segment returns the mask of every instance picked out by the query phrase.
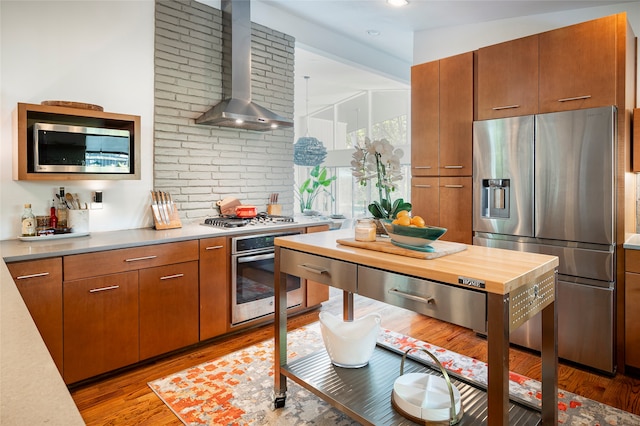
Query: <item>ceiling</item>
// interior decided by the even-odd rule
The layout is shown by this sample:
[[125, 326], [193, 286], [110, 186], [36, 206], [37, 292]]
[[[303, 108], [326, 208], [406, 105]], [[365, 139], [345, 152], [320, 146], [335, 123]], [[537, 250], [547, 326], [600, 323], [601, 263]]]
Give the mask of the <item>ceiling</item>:
[[[624, 0], [540, 0], [536, 1], [520, 0], [487, 1], [481, 0], [410, 0], [407, 6], [400, 8], [389, 6], [385, 0], [253, 0], [252, 20], [260, 23], [264, 22], [272, 28], [289, 34], [299, 41], [304, 31], [328, 32], [326, 34], [338, 34], [363, 46], [383, 52], [408, 64], [413, 64], [413, 32], [525, 16], [629, 2]], [[332, 58], [322, 52], [297, 45], [295, 71], [295, 116], [302, 116], [319, 110], [366, 90], [409, 88], [409, 82], [398, 81], [364, 69], [346, 61]], [[269, 22], [264, 21], [267, 14], [271, 15]], [[370, 30], [376, 31], [378, 35], [369, 35]], [[282, 23], [282, 28], [278, 23], [279, 18]], [[209, 3], [213, 0], [200, 0]], [[304, 76], [310, 77], [306, 82]], [[306, 89], [308, 81], [308, 96]]]

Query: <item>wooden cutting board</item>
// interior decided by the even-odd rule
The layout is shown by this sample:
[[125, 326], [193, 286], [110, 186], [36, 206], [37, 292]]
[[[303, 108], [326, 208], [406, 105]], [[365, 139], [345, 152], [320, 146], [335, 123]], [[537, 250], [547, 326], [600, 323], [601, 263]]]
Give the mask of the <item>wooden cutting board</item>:
[[433, 259], [462, 251], [466, 249], [466, 244], [443, 241], [436, 241], [430, 245], [436, 250], [433, 252], [425, 252], [403, 248], [395, 245], [387, 238], [378, 237], [375, 242], [367, 242], [357, 241], [353, 238], [336, 240], [339, 244], [394, 254], [399, 255], [422, 259]]

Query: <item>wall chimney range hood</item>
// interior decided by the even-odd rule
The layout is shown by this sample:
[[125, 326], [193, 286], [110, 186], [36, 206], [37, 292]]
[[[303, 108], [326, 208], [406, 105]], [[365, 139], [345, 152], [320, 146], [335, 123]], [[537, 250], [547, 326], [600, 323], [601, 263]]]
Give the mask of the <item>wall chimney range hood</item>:
[[[278, 128], [293, 127], [293, 121], [271, 111], [251, 101], [251, 34], [250, 1], [242, 0], [221, 0], [221, 6], [224, 27], [225, 23], [231, 21], [231, 97], [220, 102], [195, 120], [196, 124], [228, 127], [258, 131], [269, 131]], [[227, 42], [223, 36], [223, 43]]]

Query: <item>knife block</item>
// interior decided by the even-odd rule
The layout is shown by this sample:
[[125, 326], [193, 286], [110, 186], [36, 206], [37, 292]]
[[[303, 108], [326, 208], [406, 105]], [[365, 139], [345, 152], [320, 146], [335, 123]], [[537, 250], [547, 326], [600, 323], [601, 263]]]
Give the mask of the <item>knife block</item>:
[[267, 207], [267, 213], [270, 215], [278, 216], [282, 214], [282, 205], [280, 204], [268, 204]]
[[[156, 215], [153, 211], [153, 207], [152, 205], [153, 218], [154, 216], [155, 229], [160, 230], [168, 229], [181, 228], [182, 226], [178, 211], [175, 205], [171, 206], [166, 205], [167, 209], [169, 222], [167, 223], [164, 222], [159, 215]], [[157, 207], [160, 208], [160, 206]]]
[[159, 230], [179, 228], [182, 226], [178, 211], [169, 194], [163, 192], [151, 191], [152, 195], [152, 203], [151, 208], [154, 221], [155, 229]]

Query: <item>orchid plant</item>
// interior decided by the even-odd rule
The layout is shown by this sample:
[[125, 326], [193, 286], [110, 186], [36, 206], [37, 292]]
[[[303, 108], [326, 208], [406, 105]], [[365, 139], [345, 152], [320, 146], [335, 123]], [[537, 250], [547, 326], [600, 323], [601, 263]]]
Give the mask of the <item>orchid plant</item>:
[[405, 153], [400, 149], [394, 148], [390, 142], [385, 139], [371, 141], [369, 138], [365, 138], [364, 146], [357, 146], [352, 156], [352, 173], [360, 185], [366, 186], [369, 181], [374, 181], [378, 194], [378, 200], [374, 200], [368, 207], [369, 212], [376, 218], [382, 218], [393, 219], [400, 210], [410, 211], [412, 206], [401, 198], [391, 202], [391, 193], [398, 189], [397, 182], [403, 179], [399, 160]]

